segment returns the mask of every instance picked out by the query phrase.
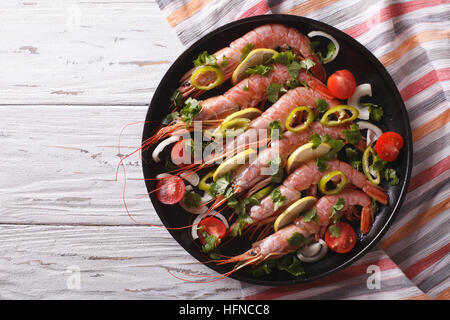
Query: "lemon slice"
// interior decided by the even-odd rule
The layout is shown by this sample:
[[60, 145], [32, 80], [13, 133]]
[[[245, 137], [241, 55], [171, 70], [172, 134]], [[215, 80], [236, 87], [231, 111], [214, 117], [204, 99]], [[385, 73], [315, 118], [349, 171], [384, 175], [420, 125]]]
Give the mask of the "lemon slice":
[[233, 85], [235, 85], [248, 76], [244, 72], [249, 68], [254, 66], [263, 64], [275, 54], [279, 53], [273, 49], [263, 48], [258, 48], [260, 49], [255, 49], [250, 52], [247, 56], [238, 66], [235, 70], [232, 75], [231, 81]]
[[233, 113], [227, 116], [222, 122], [222, 126], [226, 123], [237, 118], [244, 118], [252, 120], [253, 119], [260, 116], [262, 113], [262, 111], [256, 108], [247, 108]]
[[215, 181], [222, 176], [231, 171], [235, 169], [246, 162], [250, 157], [250, 156], [255, 155], [257, 151], [253, 149], [248, 149], [243, 151], [228, 159], [219, 165], [219, 166], [215, 171], [213, 175], [213, 180]]
[[289, 157], [287, 161], [286, 168], [287, 173], [290, 174], [303, 163], [310, 160], [315, 159], [322, 156], [326, 154], [330, 151], [331, 147], [325, 143], [321, 143], [316, 149], [312, 149], [313, 143], [308, 143], [303, 145], [294, 151]]
[[276, 232], [283, 227], [293, 222], [297, 218], [299, 217], [301, 213], [310, 209], [314, 205], [317, 200], [314, 196], [308, 196], [303, 198], [302, 198], [297, 201], [288, 207], [283, 213], [279, 215], [274, 224], [274, 231]]

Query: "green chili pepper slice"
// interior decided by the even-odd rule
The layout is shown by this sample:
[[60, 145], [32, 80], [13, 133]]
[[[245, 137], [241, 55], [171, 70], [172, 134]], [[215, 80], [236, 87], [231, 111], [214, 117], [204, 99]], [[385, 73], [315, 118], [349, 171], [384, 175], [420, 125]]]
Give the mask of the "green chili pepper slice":
[[[198, 89], [203, 90], [210, 90], [222, 84], [224, 80], [224, 76], [222, 70], [216, 67], [209, 66], [205, 66], [197, 69], [195, 71], [191, 76], [190, 81], [193, 86]], [[209, 74], [211, 74], [212, 73], [216, 74], [215, 75], [215, 80], [209, 84], [205, 85], [199, 83], [199, 78], [204, 77], [205, 77], [209, 78]]]
[[[332, 126], [336, 126], [344, 124], [350, 122], [354, 121], [359, 115], [359, 111], [355, 108], [351, 106], [345, 105], [340, 105], [332, 108], [327, 111], [322, 117], [320, 121], [321, 125]], [[332, 115], [335, 119], [329, 119]], [[351, 116], [347, 113], [350, 112]]]
[[372, 160], [375, 153], [375, 152], [373, 148], [369, 146], [365, 150], [362, 157], [362, 163], [363, 171], [368, 180], [372, 183], [377, 185], [380, 183], [381, 179], [381, 175], [380, 171], [377, 171], [370, 168], [370, 158], [372, 158]]
[[[300, 106], [293, 109], [288, 116], [285, 122], [285, 126], [288, 131], [295, 132], [299, 132], [304, 130], [309, 127], [314, 120], [314, 113], [311, 109], [306, 106]], [[304, 112], [308, 113], [307, 114], [306, 120], [301, 125], [293, 126], [291, 125], [296, 122], [296, 118], [297, 118]]]
[[[205, 191], [209, 190], [213, 182], [212, 179], [214, 172], [214, 170], [208, 173], [203, 177], [202, 178], [199, 183], [199, 189]], [[211, 179], [211, 183], [207, 183], [208, 179]]]
[[[340, 193], [346, 186], [348, 182], [348, 180], [345, 174], [341, 171], [333, 171], [323, 176], [319, 182], [319, 188], [320, 192], [326, 195], [335, 195]], [[337, 176], [341, 177], [340, 181], [334, 189], [328, 190], [327, 187], [327, 183]]]
[[270, 185], [266, 187], [253, 194], [252, 197], [257, 198], [255, 199], [260, 200], [262, 199], [271, 193], [274, 188], [274, 186], [272, 185]]

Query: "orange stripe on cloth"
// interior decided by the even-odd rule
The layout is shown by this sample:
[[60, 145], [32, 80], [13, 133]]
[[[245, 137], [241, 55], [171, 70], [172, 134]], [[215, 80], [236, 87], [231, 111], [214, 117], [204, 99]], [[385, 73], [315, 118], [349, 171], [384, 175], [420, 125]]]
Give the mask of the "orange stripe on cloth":
[[434, 297], [433, 300], [450, 300], [450, 288], [448, 288], [444, 290]]
[[315, 0], [311, 0], [304, 2], [295, 7], [283, 12], [283, 13], [287, 14], [298, 15], [303, 16], [312, 12], [330, 5], [334, 3], [340, 1], [338, 0], [323, 0], [319, 1]]
[[380, 247], [385, 250], [392, 246], [394, 244], [408, 236], [412, 233], [416, 231], [426, 224], [438, 215], [446, 210], [450, 208], [450, 199], [445, 199], [445, 200], [426, 211], [420, 214], [416, 217], [398, 229], [394, 234], [387, 238], [383, 239], [380, 243]]
[[406, 298], [404, 299], [400, 299], [403, 300], [431, 300], [431, 299], [428, 295], [424, 294], [422, 294], [415, 296]]
[[398, 46], [395, 50], [388, 53], [379, 58], [380, 62], [385, 66], [388, 66], [394, 63], [406, 53], [411, 50], [418, 46], [422, 43], [430, 41], [439, 40], [450, 39], [450, 30], [430, 30], [428, 31], [424, 31], [413, 35]]
[[199, 11], [209, 3], [212, 1], [210, 0], [191, 0], [191, 1], [169, 14], [166, 18], [168, 22], [171, 27], [174, 27], [194, 14]]
[[413, 142], [416, 142], [421, 139], [444, 126], [448, 123], [450, 122], [450, 109], [446, 109], [446, 110], [429, 121], [414, 129], [412, 133]]
[[266, 300], [279, 298], [288, 295], [298, 293], [298, 292], [322, 286], [330, 285], [331, 283], [338, 282], [357, 277], [367, 273], [367, 268], [371, 265], [377, 265], [381, 271], [389, 270], [399, 268], [390, 258], [386, 258], [380, 260], [358, 265], [352, 265], [334, 274], [318, 280], [297, 285], [273, 288], [245, 297], [246, 300]]

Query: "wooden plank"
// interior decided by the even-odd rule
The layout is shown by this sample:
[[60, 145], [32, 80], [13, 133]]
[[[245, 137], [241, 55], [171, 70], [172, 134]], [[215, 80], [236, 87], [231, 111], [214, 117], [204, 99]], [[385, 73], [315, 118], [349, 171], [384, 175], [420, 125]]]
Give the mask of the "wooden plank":
[[241, 288], [246, 285], [230, 278], [210, 283], [191, 283], [176, 279], [167, 271], [192, 280], [199, 279], [188, 275], [201, 275], [218, 276], [219, 274], [199, 263], [186, 253], [170, 236], [167, 231], [161, 229], [131, 226], [113, 227], [43, 226], [0, 225], [0, 299], [240, 299], [242, 295]]
[[182, 51], [183, 47], [174, 33], [163, 18], [155, 1], [135, 1], [131, 0], [113, 1], [108, 0], [75, 2], [71, 0], [57, 1], [50, 0], [30, 1], [2, 0], [0, 4], [0, 67], [3, 75], [0, 79], [0, 104], [64, 104], [145, 105], [149, 103], [158, 83], [170, 65]]
[[[121, 170], [117, 181], [115, 181], [116, 168], [122, 156], [140, 146], [143, 124], [139, 123], [128, 127], [123, 131], [121, 154], [118, 149], [119, 136], [122, 129], [127, 123], [145, 121], [147, 107], [137, 106], [122, 107], [106, 106], [2, 106], [0, 110], [0, 143], [2, 147], [2, 161], [0, 165], [0, 223], [46, 224], [107, 225], [133, 225], [125, 210], [122, 197], [123, 187], [123, 176]], [[139, 155], [137, 154], [124, 161], [128, 177], [126, 196], [127, 204], [134, 217], [143, 222], [160, 223], [146, 192]]]

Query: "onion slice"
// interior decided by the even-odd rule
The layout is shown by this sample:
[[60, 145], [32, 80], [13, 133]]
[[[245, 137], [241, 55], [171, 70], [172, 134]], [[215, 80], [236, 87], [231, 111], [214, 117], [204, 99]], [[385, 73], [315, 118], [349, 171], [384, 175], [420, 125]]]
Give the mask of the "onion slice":
[[[188, 171], [189, 172], [184, 172], [180, 174], [179, 173], [179, 177], [183, 179], [189, 183], [194, 186], [197, 186], [200, 180], [200, 179], [197, 173], [196, 172]], [[161, 173], [156, 176], [156, 179], [160, 179], [165, 178], [172, 176], [171, 174], [165, 173]]]
[[338, 54], [340, 48], [339, 44], [335, 38], [329, 34], [322, 31], [310, 31], [312, 32], [308, 33], [308, 37], [312, 38], [313, 37], [317, 36], [321, 36], [326, 38], [333, 42], [333, 43], [335, 47], [335, 51], [331, 57], [329, 59], [323, 60], [323, 64], [326, 64], [334, 60]]
[[369, 83], [365, 83], [356, 87], [355, 91], [352, 96], [348, 99], [347, 104], [354, 107], [358, 109], [359, 113], [358, 119], [359, 118], [364, 120], [368, 120], [370, 116], [369, 108], [367, 107], [363, 107], [360, 103], [360, 101], [361, 97], [366, 96], [372, 96], [372, 89], [370, 84]]
[[366, 145], [369, 146], [379, 138], [383, 133], [383, 131], [377, 126], [370, 122], [366, 121], [357, 121], [356, 123], [360, 128], [361, 129], [367, 129], [366, 140]]
[[160, 162], [159, 154], [163, 151], [165, 147], [173, 143], [178, 141], [180, 138], [179, 134], [168, 138], [159, 143], [157, 147], [154, 150], [152, 154], [152, 156], [153, 160], [157, 163]]
[[321, 239], [317, 242], [315, 242], [304, 246], [298, 251], [297, 256], [301, 261], [311, 263], [311, 262], [315, 262], [323, 258], [326, 254], [328, 250], [328, 247], [325, 242]]
[[196, 186], [198, 185], [200, 180], [199, 176], [196, 172], [192, 171], [188, 171], [180, 174], [179, 176], [191, 184], [191, 185]]
[[193, 239], [194, 240], [198, 239], [198, 235], [197, 231], [198, 229], [198, 225], [201, 221], [203, 219], [208, 216], [213, 216], [221, 220], [224, 224], [227, 230], [228, 228], [229, 230], [229, 225], [227, 219], [221, 214], [216, 211], [211, 211], [208, 215], [208, 213], [201, 214], [196, 217], [193, 222], [191, 230], [191, 234]]

